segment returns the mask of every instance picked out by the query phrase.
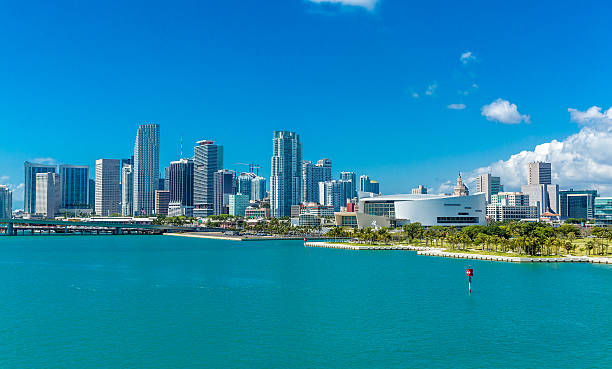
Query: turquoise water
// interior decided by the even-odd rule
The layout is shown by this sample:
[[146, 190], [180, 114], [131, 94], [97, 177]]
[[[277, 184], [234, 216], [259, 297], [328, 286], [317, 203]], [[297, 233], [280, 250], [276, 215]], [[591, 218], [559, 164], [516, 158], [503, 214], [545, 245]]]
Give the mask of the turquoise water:
[[301, 241], [237, 242], [158, 236], [21, 236], [0, 238], [0, 368], [60, 367], [65, 368], [208, 368], [225, 367], [239, 368], [508, 367], [599, 367], [612, 366], [612, 266], [584, 264], [516, 264], [470, 261], [475, 270], [472, 296], [468, 295], [465, 275], [466, 261], [421, 256], [405, 251], [351, 251], [302, 247]]

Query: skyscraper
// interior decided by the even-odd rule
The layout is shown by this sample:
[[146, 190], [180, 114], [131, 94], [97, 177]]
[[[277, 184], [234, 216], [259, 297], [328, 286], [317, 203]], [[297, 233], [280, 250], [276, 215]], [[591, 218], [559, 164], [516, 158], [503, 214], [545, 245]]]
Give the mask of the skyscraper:
[[528, 185], [542, 184], [547, 185], [552, 183], [551, 163], [544, 162], [540, 162], [536, 161], [528, 164]]
[[301, 190], [302, 182], [302, 145], [297, 133], [286, 131], [275, 131], [273, 137], [273, 152], [271, 160], [270, 197], [271, 217], [282, 217], [291, 215], [291, 205], [299, 205], [302, 194]]
[[36, 211], [36, 174], [39, 173], [49, 173], [47, 172], [56, 173], [56, 165], [38, 164], [25, 161], [24, 164], [25, 175], [24, 178], [25, 179], [24, 186], [24, 212], [30, 214], [34, 214]]
[[169, 173], [169, 195], [170, 193], [168, 216], [193, 216], [194, 202], [194, 162], [190, 159], [179, 159], [181, 160], [170, 162]]
[[[170, 191], [169, 190], [155, 190], [155, 207], [154, 212], [156, 215], [160, 215], [169, 216]], [[178, 215], [180, 215], [180, 206], [179, 208]], [[175, 216], [177, 215], [172, 215]]]
[[90, 213], [91, 209], [89, 205], [89, 166], [73, 165], [60, 165], [59, 170], [61, 185], [61, 199], [60, 212], [62, 213], [66, 212], [74, 215], [78, 215], [82, 213]]
[[333, 206], [335, 212], [339, 211], [341, 206], [346, 206], [347, 193], [352, 192], [352, 184], [354, 184], [349, 181], [341, 180], [330, 180], [332, 181], [320, 182], [319, 185], [319, 204], [327, 206]]
[[251, 200], [258, 201], [259, 201], [263, 200], [266, 196], [266, 188], [267, 190], [266, 182], [266, 178], [257, 176], [251, 180]]
[[350, 172], [346, 171], [340, 173], [340, 179], [347, 182], [350, 182], [349, 189], [349, 190], [345, 195], [347, 199], [352, 199], [358, 196], [356, 191], [357, 187], [356, 176], [355, 172]]
[[476, 179], [476, 191], [477, 193], [481, 192], [485, 193], [485, 198], [488, 204], [490, 204], [492, 195], [499, 193], [501, 189], [501, 181], [500, 177], [494, 176], [493, 177], [490, 173], [478, 175]]
[[59, 174], [49, 172], [45, 173], [36, 173], [36, 214], [48, 218], [54, 218], [59, 213], [62, 193], [61, 188], [62, 185]]
[[597, 190], [575, 190], [571, 189], [569, 190], [565, 190], [559, 191], [560, 198], [559, 213], [562, 219], [572, 218], [583, 219], [593, 219], [594, 215], [593, 208], [595, 198], [599, 196]]
[[138, 127], [134, 148], [134, 161], [133, 174], [134, 178], [133, 191], [133, 210], [135, 215], [149, 215], [154, 213], [154, 193], [158, 186], [159, 174], [159, 162], [160, 128], [158, 124], [145, 124]]
[[322, 182], [332, 180], [332, 160], [325, 158], [320, 160], [315, 164], [305, 160], [302, 163], [302, 197], [301, 201], [304, 203], [315, 202], [319, 202], [319, 183]]
[[0, 185], [0, 219], [10, 219], [12, 216], [12, 191], [5, 185]]
[[210, 140], [200, 140], [194, 148], [194, 216], [199, 217], [203, 217], [214, 214], [214, 174], [223, 168], [223, 146], [215, 144], [215, 142]]
[[238, 188], [237, 192], [243, 195], [247, 195], [251, 200], [252, 198], [252, 184], [253, 180], [257, 177], [254, 173], [241, 173], [241, 175], [237, 177]]
[[121, 214], [124, 216], [131, 216], [134, 214], [133, 207], [133, 186], [134, 182], [133, 171], [133, 165], [125, 163], [122, 167], [121, 172], [121, 180], [122, 184], [121, 189]]
[[120, 204], [121, 200], [120, 187], [120, 179], [121, 175], [119, 159], [96, 159], [95, 200], [95, 213], [100, 216], [107, 216], [120, 212]]
[[233, 172], [226, 170], [220, 170], [215, 172], [213, 177], [214, 181], [214, 204], [213, 202], [214, 215], [227, 214], [229, 213], [229, 195], [234, 194], [234, 183]]

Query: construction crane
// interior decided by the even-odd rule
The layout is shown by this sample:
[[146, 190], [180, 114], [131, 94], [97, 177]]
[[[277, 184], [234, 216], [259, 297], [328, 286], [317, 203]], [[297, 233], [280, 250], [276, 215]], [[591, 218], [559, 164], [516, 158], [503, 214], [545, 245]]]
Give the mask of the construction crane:
[[254, 163], [237, 163], [235, 164], [241, 165], [245, 165], [249, 167], [249, 172], [251, 173], [255, 173], [254, 170], [256, 170], [257, 177], [259, 174], [259, 168], [261, 168], [258, 164]]

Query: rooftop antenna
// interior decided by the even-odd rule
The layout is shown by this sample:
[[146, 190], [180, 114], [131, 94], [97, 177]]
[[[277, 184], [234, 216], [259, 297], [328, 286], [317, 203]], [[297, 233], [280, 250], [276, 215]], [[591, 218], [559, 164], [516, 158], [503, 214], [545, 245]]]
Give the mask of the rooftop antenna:
[[183, 158], [183, 138], [181, 135], [180, 144], [180, 157], [182, 161]]

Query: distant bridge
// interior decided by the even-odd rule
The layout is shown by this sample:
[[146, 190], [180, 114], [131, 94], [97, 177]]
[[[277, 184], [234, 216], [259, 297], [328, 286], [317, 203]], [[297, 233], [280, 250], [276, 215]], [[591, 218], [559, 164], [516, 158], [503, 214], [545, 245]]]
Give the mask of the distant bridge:
[[3, 231], [5, 235], [17, 235], [20, 230], [24, 235], [27, 232], [35, 233], [88, 234], [93, 234], [108, 233], [117, 235], [122, 234], [161, 234], [165, 232], [183, 232], [204, 231], [210, 230], [191, 226], [154, 225], [150, 224], [137, 224], [120, 222], [104, 221], [73, 221], [51, 220], [23, 219], [0, 219], [0, 231]]

